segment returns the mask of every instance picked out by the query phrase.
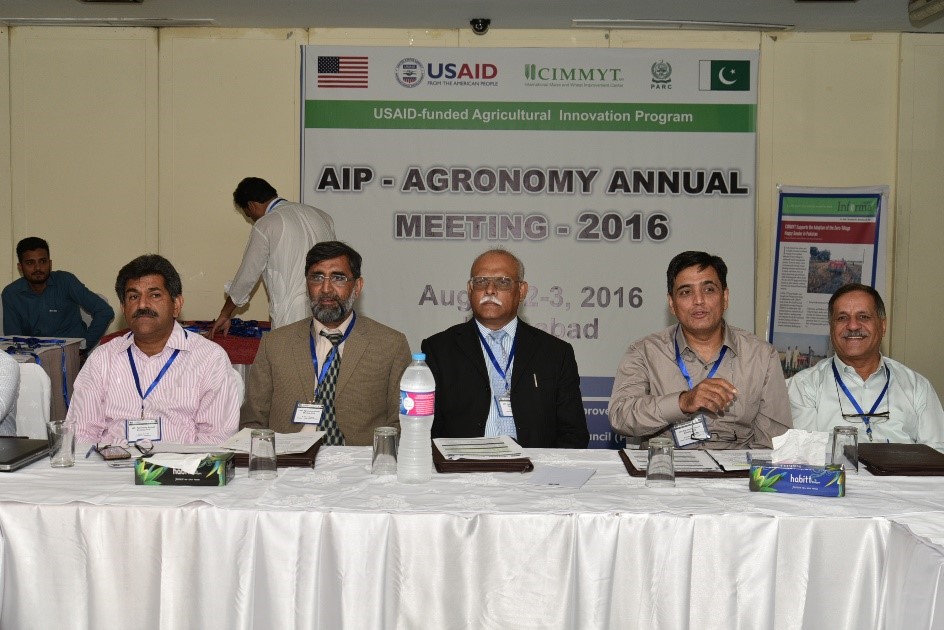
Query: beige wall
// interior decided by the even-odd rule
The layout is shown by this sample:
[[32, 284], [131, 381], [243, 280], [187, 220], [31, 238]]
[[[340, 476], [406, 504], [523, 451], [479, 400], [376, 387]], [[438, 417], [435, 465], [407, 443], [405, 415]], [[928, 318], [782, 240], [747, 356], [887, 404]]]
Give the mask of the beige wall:
[[[157, 31], [147, 29], [72, 28], [68, 29], [16, 28], [10, 32], [10, 176], [12, 196], [12, 233], [6, 240], [11, 246], [23, 236], [38, 235], [49, 240], [54, 267], [73, 271], [91, 290], [103, 294], [114, 307], [118, 304], [113, 288], [117, 267], [142, 251], [158, 251], [157, 216]], [[15, 265], [6, 269], [9, 280], [15, 276]], [[13, 253], [4, 262], [15, 263]]]
[[[758, 127], [756, 331], [763, 334], [767, 325], [776, 185], [848, 186], [886, 184], [892, 187], [890, 273], [896, 283], [882, 292], [893, 298], [890, 354], [915, 366], [944, 390], [944, 376], [934, 374], [941, 341], [919, 337], [944, 298], [918, 273], [936, 263], [936, 242], [944, 193], [936, 182], [942, 147], [944, 44], [938, 35], [612, 31], [493, 31], [483, 38], [464, 30], [274, 29], [270, 30], [18, 28], [0, 32], [0, 121], [0, 142], [10, 135], [10, 157], [0, 157], [0, 281], [15, 278], [13, 243], [34, 232], [53, 241], [55, 266], [75, 271], [92, 289], [109, 295], [117, 267], [139, 253], [157, 250], [172, 259], [185, 279], [185, 318], [212, 319], [225, 298], [221, 287], [234, 273], [250, 226], [231, 206], [231, 191], [242, 176], [255, 175], [268, 179], [289, 199], [298, 198], [299, 45], [304, 43], [353, 45], [595, 47], [699, 47], [759, 49], [761, 58]], [[268, 309], [261, 287], [244, 316], [264, 318]]]
[[944, 35], [902, 35], [901, 91], [899, 124], [897, 221], [893, 299], [889, 302], [892, 356], [912, 366], [931, 380], [940, 395], [944, 396], [944, 375], [940, 362], [942, 353], [941, 316], [944, 311], [944, 291], [935, 274], [941, 265], [941, 254], [944, 241], [944, 113]]

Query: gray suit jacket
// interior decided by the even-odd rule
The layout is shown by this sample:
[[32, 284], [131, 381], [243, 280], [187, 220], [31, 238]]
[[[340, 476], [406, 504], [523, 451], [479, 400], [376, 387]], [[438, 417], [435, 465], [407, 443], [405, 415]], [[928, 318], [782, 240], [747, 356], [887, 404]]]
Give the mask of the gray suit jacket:
[[[347, 445], [372, 445], [374, 427], [398, 424], [399, 396], [399, 380], [412, 359], [405, 334], [358, 314], [354, 327], [344, 344], [335, 398], [336, 418]], [[315, 376], [309, 348], [309, 318], [272, 331], [263, 337], [249, 375], [245, 401], [241, 409], [240, 427], [266, 427], [282, 433], [298, 432], [305, 425], [292, 423], [296, 402], [310, 402], [314, 392]]]

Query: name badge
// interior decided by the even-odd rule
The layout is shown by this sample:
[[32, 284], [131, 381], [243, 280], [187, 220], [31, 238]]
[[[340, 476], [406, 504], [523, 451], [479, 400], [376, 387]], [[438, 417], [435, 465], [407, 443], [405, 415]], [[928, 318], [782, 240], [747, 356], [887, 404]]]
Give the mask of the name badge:
[[500, 417], [509, 418], [513, 417], [512, 407], [510, 394], [505, 394], [500, 396], [496, 396], [496, 401], [498, 412]]
[[313, 425], [320, 425], [325, 408], [324, 404], [318, 403], [300, 403], [299, 401], [296, 405], [292, 421], [293, 423]]
[[672, 429], [673, 439], [677, 448], [682, 448], [708, 440], [710, 436], [707, 429], [707, 420], [704, 414], [699, 413], [692, 417], [689, 421], [674, 425]]
[[141, 418], [139, 419], [126, 419], [125, 421], [127, 442], [133, 443], [139, 440], [161, 441], [161, 418]]

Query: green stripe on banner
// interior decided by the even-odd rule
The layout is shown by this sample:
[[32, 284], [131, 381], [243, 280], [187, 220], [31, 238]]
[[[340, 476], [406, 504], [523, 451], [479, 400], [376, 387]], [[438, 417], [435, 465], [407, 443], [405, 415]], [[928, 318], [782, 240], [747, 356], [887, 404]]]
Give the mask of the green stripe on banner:
[[308, 100], [305, 105], [305, 127], [309, 129], [428, 129], [592, 131], [753, 133], [756, 129], [756, 104], [707, 104], [534, 102], [412, 101]]
[[850, 216], [875, 217], [878, 209], [879, 197], [875, 195], [857, 197], [825, 196], [789, 196], [785, 195], [783, 199], [783, 216], [827, 216], [846, 217]]

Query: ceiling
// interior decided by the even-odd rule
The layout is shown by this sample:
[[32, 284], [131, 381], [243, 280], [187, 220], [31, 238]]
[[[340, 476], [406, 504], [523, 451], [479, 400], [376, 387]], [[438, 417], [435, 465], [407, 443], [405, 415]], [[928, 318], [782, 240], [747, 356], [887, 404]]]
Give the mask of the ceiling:
[[397, 0], [144, 0], [140, 4], [123, 2], [91, 3], [78, 0], [0, 0], [0, 23], [17, 24], [21, 20], [75, 19], [80, 21], [118, 19], [110, 24], [125, 24], [127, 19], [140, 20], [129, 25], [163, 25], [150, 19], [213, 20], [208, 26], [244, 28], [301, 27], [349, 27], [431, 29], [468, 28], [470, 18], [490, 18], [492, 29], [571, 29], [571, 19], [622, 19], [731, 22], [793, 25], [797, 31], [908, 32], [944, 33], [944, 19], [937, 19], [917, 28], [908, 21], [907, 0], [800, 1], [790, 0]]

